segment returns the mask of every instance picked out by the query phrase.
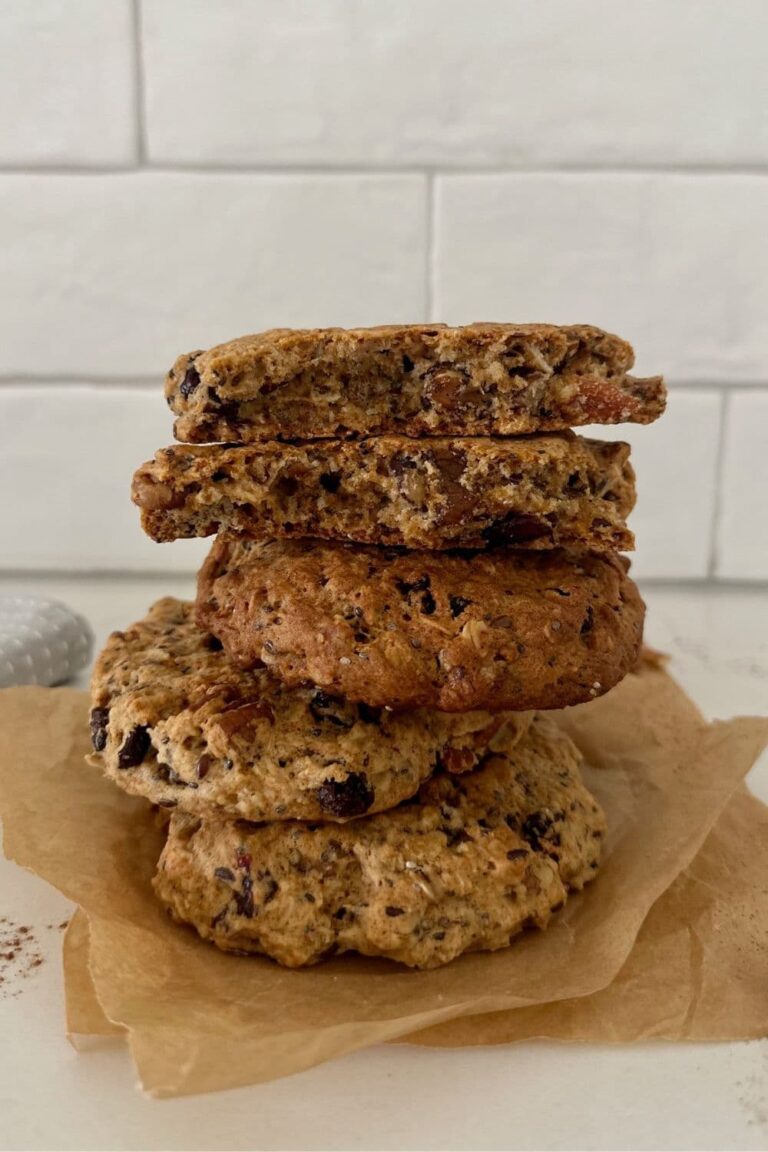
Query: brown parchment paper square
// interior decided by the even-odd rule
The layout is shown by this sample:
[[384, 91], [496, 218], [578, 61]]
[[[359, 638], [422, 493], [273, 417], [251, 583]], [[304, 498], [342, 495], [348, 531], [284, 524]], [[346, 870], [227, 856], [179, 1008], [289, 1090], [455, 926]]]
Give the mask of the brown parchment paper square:
[[[695, 858], [653, 906], [641, 928], [630, 955], [612, 983], [590, 996], [497, 1013], [464, 1017], [405, 1038], [400, 1042], [447, 1047], [500, 1044], [538, 1038], [575, 1042], [628, 1042], [658, 1039], [700, 1041], [752, 1039], [768, 1036], [768, 808], [743, 788], [733, 796]], [[65, 980], [69, 1029], [84, 1035], [126, 1034], [107, 1019], [96, 997], [89, 966], [88, 920], [81, 908], [76, 911], [65, 937]]]
[[75, 1047], [80, 1047], [83, 1039], [93, 1037], [126, 1037], [126, 1029], [108, 1019], [98, 999], [90, 970], [90, 933], [88, 917], [82, 908], [78, 907], [72, 916], [65, 932], [62, 951], [64, 979], [67, 1034]]
[[159, 1096], [208, 1091], [276, 1078], [363, 1046], [393, 1039], [467, 1015], [497, 1012], [590, 995], [606, 987], [622, 969], [649, 908], [693, 858], [731, 795], [768, 739], [768, 721], [746, 718], [708, 725], [663, 669], [647, 668], [598, 701], [558, 715], [591, 763], [587, 781], [607, 810], [610, 828], [604, 864], [595, 884], [569, 902], [545, 933], [532, 933], [502, 953], [469, 955], [436, 972], [413, 972], [383, 961], [345, 956], [306, 971], [287, 971], [265, 959], [222, 955], [190, 932], [172, 925], [152, 896], [149, 883], [162, 840], [148, 806], [125, 796], [83, 763], [87, 742], [85, 695], [67, 690], [12, 689], [0, 694], [0, 801], [6, 855], [46, 878], [85, 909], [90, 918], [90, 969], [97, 997], [108, 1020], [124, 1027], [145, 1088]]

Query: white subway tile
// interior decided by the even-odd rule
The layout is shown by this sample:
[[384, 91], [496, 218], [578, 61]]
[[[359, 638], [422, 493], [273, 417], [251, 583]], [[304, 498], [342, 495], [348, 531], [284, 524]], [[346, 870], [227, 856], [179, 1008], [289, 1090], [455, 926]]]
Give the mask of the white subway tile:
[[135, 85], [134, 41], [130, 0], [4, 0], [0, 9], [0, 164], [21, 166], [54, 165], [124, 165], [136, 160]]
[[664, 374], [671, 380], [739, 382], [765, 379], [768, 313], [765, 272], [768, 262], [768, 177], [749, 176], [593, 174], [443, 176], [437, 180], [434, 319], [462, 322], [477, 319], [594, 323], [629, 338], [638, 352], [637, 371]]
[[[735, 390], [728, 398], [721, 483], [720, 510], [716, 555], [716, 575], [737, 580], [768, 579], [768, 389], [757, 391]], [[765, 608], [768, 619], [768, 593]]]
[[198, 566], [211, 542], [185, 541], [160, 545], [145, 537], [139, 525], [139, 510], [129, 501], [133, 470], [171, 440], [171, 419], [160, 388], [38, 386], [0, 387], [0, 488], [4, 494], [3, 548], [0, 557], [2, 569], [145, 571], [192, 571]]
[[768, 160], [768, 123], [763, 113], [768, 94], [765, 54], [768, 8], [761, 0], [725, 4], [712, 0], [648, 0], [605, 5], [604, 0], [472, 0], [322, 0], [217, 0], [145, 0], [142, 5], [150, 156], [161, 161], [248, 163], [429, 163], [517, 165], [628, 165], [760, 163]]
[[0, 174], [0, 374], [93, 375], [133, 376], [163, 373], [178, 353], [272, 326], [356, 325], [424, 319], [425, 178], [415, 176], [190, 175], [143, 173], [32, 177]]
[[632, 445], [631, 460], [636, 473], [637, 504], [628, 522], [636, 537], [637, 550], [633, 557], [632, 575], [638, 578], [696, 579], [708, 576], [715, 498], [721, 398], [716, 391], [680, 390], [671, 394], [666, 413], [652, 425], [593, 426], [580, 432], [600, 439], [625, 440]]

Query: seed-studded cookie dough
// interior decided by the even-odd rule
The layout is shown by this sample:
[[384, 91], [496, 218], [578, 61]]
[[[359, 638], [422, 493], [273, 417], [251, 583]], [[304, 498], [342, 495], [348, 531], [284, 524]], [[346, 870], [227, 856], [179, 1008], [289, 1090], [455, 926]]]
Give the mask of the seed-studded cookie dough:
[[220, 638], [230, 658], [246, 667], [263, 661], [287, 685], [312, 682], [331, 692], [375, 706], [439, 708], [444, 711], [558, 708], [597, 697], [617, 683], [636, 663], [641, 643], [644, 605], [627, 573], [628, 563], [615, 555], [563, 550], [531, 552], [497, 549], [480, 552], [419, 552], [303, 540], [260, 543], [224, 535], [217, 538], [198, 578], [197, 617], [201, 625]]
[[190, 604], [167, 598], [155, 604], [144, 621], [111, 635], [93, 673], [91, 725], [94, 753], [91, 760], [122, 788], [158, 804], [203, 814], [219, 813], [253, 820], [308, 819], [343, 820], [387, 808], [410, 796], [439, 764], [450, 772], [468, 771], [501, 739], [507, 745], [526, 731], [529, 715], [472, 713], [452, 718], [422, 710], [400, 715], [346, 702], [317, 688], [285, 689], [262, 668], [249, 672], [231, 666], [216, 639], [195, 627]]
[[239, 821], [202, 820], [174, 812], [154, 883], [157, 894], [176, 919], [191, 925], [222, 949], [264, 953], [290, 968], [310, 964], [345, 950], [386, 957], [420, 968], [438, 967], [466, 951], [503, 949], [526, 926], [545, 927], [552, 913], [565, 902], [569, 889], [581, 889], [598, 869], [605, 817], [579, 777], [580, 756], [573, 743], [548, 720], [539, 717], [516, 747], [491, 754], [475, 772], [457, 778], [441, 773], [422, 786], [415, 800], [391, 811], [340, 826], [317, 824], [254, 825]]
[[584, 439], [569, 433], [506, 439], [476, 438], [415, 440], [399, 436], [376, 437], [355, 441], [326, 440], [297, 444], [178, 446], [163, 449], [134, 476], [133, 499], [141, 507], [143, 529], [157, 541], [211, 535], [223, 527], [260, 539], [307, 536], [435, 549], [503, 544], [536, 549], [575, 544], [603, 550], [629, 550], [635, 543], [623, 520], [634, 504], [634, 475], [629, 462], [629, 445]]
[[438, 324], [396, 325], [364, 329], [272, 330], [178, 357], [166, 380], [166, 399], [176, 416], [175, 437], [185, 442], [234, 442], [397, 433], [413, 436], [505, 435], [560, 430], [592, 423], [653, 422], [664, 410], [666, 393], [661, 378], [635, 379], [628, 375], [635, 359], [631, 346], [620, 338], [587, 325], [564, 326], [479, 323], [456, 328]]

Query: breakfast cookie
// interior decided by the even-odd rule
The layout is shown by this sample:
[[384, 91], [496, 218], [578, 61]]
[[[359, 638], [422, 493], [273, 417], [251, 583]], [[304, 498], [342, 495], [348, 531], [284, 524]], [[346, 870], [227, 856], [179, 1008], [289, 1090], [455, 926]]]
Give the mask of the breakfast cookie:
[[463, 547], [482, 548], [494, 543], [536, 549], [576, 544], [602, 550], [627, 550], [634, 544], [624, 520], [635, 502], [634, 480], [627, 443], [583, 439], [570, 432], [521, 438], [410, 439], [402, 436], [374, 437], [358, 441], [324, 440], [295, 444], [176, 446], [161, 450], [134, 475], [133, 500], [142, 510], [143, 529], [156, 541], [213, 534], [223, 527], [259, 539], [308, 536], [432, 549]]
[[420, 552], [304, 540], [257, 542], [223, 534], [217, 538], [198, 578], [197, 617], [201, 626], [221, 639], [229, 657], [245, 667], [264, 662], [287, 686], [311, 682], [327, 691], [374, 706], [437, 708], [446, 711], [557, 708], [595, 698], [610, 689], [635, 665], [641, 644], [644, 604], [627, 574], [628, 562], [612, 554], [557, 550], [544, 551]]
[[635, 358], [630, 344], [592, 326], [478, 323], [458, 328], [437, 324], [393, 325], [364, 329], [272, 330], [178, 357], [166, 380], [166, 398], [176, 417], [175, 438], [188, 442], [237, 442], [396, 433], [412, 436], [505, 435], [560, 430], [592, 423], [651, 422], [663, 413], [666, 394], [661, 378], [635, 379], [628, 375]]
[[123, 632], [112, 633], [93, 673], [91, 724], [94, 754], [90, 759], [123, 789], [158, 804], [203, 814], [221, 814], [253, 820], [310, 819], [343, 820], [390, 807], [411, 796], [438, 765], [456, 773], [470, 769], [501, 739], [505, 745], [524, 733], [530, 717], [473, 712], [453, 717], [423, 710], [401, 715], [344, 701], [316, 688], [285, 689], [264, 668], [246, 672], [229, 664], [219, 642], [195, 626], [191, 605], [167, 597], [154, 605], [145, 619]]
[[563, 906], [569, 890], [582, 888], [598, 869], [605, 823], [603, 813], [579, 777], [580, 755], [573, 743], [549, 720], [539, 716], [515, 747], [491, 753], [475, 771], [460, 777], [439, 773], [421, 787], [415, 799], [393, 810], [343, 825], [294, 823], [257, 825], [242, 821], [200, 820], [187, 813], [173, 813], [154, 883], [156, 894], [177, 920], [193, 925], [201, 935], [225, 950], [265, 953], [284, 965], [297, 968], [345, 951], [388, 957], [414, 967], [432, 968], [448, 962], [463, 952], [504, 948], [527, 926], [545, 927], [553, 911]]

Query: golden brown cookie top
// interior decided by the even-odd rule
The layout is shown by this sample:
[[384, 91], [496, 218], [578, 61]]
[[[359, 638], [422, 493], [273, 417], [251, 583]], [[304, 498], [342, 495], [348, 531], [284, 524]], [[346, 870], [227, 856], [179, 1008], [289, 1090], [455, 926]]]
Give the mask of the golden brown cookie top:
[[641, 643], [644, 605], [627, 572], [628, 564], [615, 555], [575, 551], [524, 552], [501, 548], [478, 552], [421, 552], [302, 540], [259, 543], [236, 537], [219, 536], [201, 570], [198, 583], [197, 617], [201, 625], [219, 637], [230, 657], [244, 666], [262, 661], [287, 685], [313, 682], [328, 691], [375, 706], [439, 708], [446, 711], [557, 708], [595, 698], [616, 684], [635, 664]]

